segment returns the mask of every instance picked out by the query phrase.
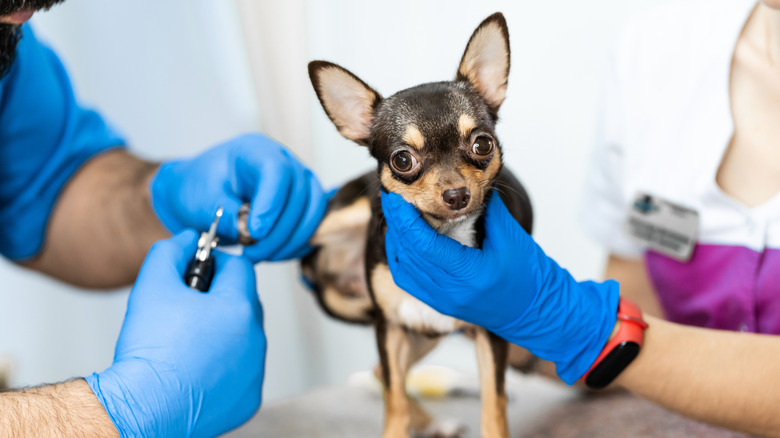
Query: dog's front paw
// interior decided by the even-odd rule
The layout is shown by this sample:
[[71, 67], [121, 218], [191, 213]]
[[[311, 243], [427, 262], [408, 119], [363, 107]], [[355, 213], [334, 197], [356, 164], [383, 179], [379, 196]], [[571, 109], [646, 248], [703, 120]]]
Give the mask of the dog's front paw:
[[467, 427], [456, 420], [450, 419], [445, 420], [435, 420], [422, 430], [414, 432], [414, 438], [464, 438]]

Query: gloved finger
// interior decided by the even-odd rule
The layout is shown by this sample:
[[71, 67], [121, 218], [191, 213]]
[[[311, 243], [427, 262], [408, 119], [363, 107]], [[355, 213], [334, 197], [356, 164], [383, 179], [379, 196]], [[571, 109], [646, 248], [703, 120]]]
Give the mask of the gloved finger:
[[510, 247], [531, 238], [528, 234], [516, 220], [509, 211], [498, 194], [496, 193], [491, 198], [488, 203], [485, 216], [485, 237], [483, 241], [483, 248], [487, 251], [493, 250], [500, 253], [504, 253], [503, 249]]
[[321, 222], [327, 208], [327, 199], [317, 178], [309, 169], [305, 169], [304, 174], [308, 188], [308, 200], [306, 201], [304, 214], [298, 221], [294, 228], [293, 234], [283, 246], [271, 259], [275, 261], [301, 257], [299, 253], [307, 253], [310, 249], [308, 243], [314, 233]]
[[[342, 187], [335, 187], [326, 192], [323, 197], [318, 201], [313, 196], [309, 209], [311, 216], [304, 219], [304, 222], [311, 225], [312, 229], [303, 233], [308, 236], [305, 244], [301, 245], [293, 252], [279, 256], [274, 260], [280, 260], [299, 259], [304, 257], [311, 252], [313, 248], [308, 242], [311, 238], [318, 228], [328, 208], [329, 202]], [[312, 173], [313, 179], [317, 178]], [[313, 287], [307, 286], [311, 289]]]
[[422, 259], [435, 263], [439, 266], [450, 266], [454, 263], [459, 263], [470, 255], [468, 250], [473, 250], [446, 236], [439, 235], [422, 217], [413, 205], [405, 201], [400, 195], [393, 193], [387, 193], [382, 191], [382, 207], [388, 227], [394, 227], [394, 236], [404, 244], [406, 250], [414, 253]]
[[[449, 285], [462, 283], [475, 269], [471, 267], [471, 257], [467, 257], [465, 263], [456, 258], [450, 258], [454, 260], [453, 265], [443, 264], [439, 258], [431, 260], [423, 257], [415, 251], [411, 250], [398, 239], [386, 242], [386, 248], [394, 253], [393, 262], [402, 268], [400, 279], [403, 283], [409, 280], [421, 289], [421, 292], [435, 298], [441, 294], [437, 291], [446, 291]], [[451, 257], [442, 256], [446, 259]]]
[[[430, 277], [423, 270], [411, 263], [403, 254], [398, 252], [399, 246], [396, 239], [386, 240], [386, 251], [388, 255], [388, 266], [394, 281], [396, 285], [425, 303], [430, 305], [434, 300], [430, 293], [436, 288], [429, 288], [430, 284], [424, 284], [431, 281]], [[421, 276], [425, 277], [426, 282], [421, 279]]]
[[277, 151], [282, 156], [269, 173], [261, 174], [255, 193], [251, 200], [251, 206], [248, 224], [250, 235], [257, 240], [264, 239], [272, 233], [279, 221], [290, 198], [296, 195], [294, 191], [296, 176], [300, 171], [300, 165], [283, 151]]
[[215, 270], [214, 275], [209, 292], [216, 295], [223, 294], [229, 295], [234, 294], [240, 294], [254, 301], [258, 300], [257, 296], [256, 281], [254, 267], [250, 260], [244, 257], [227, 254], [218, 250], [213, 252], [214, 258]]
[[291, 194], [295, 171], [302, 166], [280, 147], [273, 144], [241, 148], [243, 155], [235, 157], [236, 167], [236, 180], [234, 184], [237, 193], [241, 199], [252, 203], [247, 225], [251, 237], [258, 240], [267, 236], [277, 223], [287, 199]]
[[400, 258], [398, 243], [397, 245], [398, 240], [395, 235], [395, 229], [388, 227], [385, 236], [385, 252], [388, 262], [399, 262], [399, 256]]
[[168, 239], [158, 241], [151, 248], [144, 262], [139, 275], [139, 282], [146, 278], [153, 278], [155, 282], [166, 281], [169, 279], [177, 279], [179, 283], [183, 283], [183, 277], [189, 262], [191, 261], [195, 254], [199, 237], [198, 233], [191, 229], [186, 229], [178, 234]]
[[290, 242], [296, 228], [305, 214], [309, 204], [310, 190], [310, 183], [307, 177], [310, 172], [301, 165], [292, 167], [292, 186], [288, 197], [283, 204], [277, 206], [281, 212], [273, 228], [267, 233], [266, 237], [261, 239], [254, 245], [244, 248], [244, 254], [255, 262], [272, 259], [286, 245]]

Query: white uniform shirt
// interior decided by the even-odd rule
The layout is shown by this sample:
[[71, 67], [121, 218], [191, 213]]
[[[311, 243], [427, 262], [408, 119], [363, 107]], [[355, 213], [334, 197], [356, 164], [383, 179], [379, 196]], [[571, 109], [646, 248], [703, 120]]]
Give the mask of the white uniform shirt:
[[[599, 135], [587, 182], [582, 219], [586, 230], [614, 254], [624, 257], [645, 257], [650, 275], [668, 318], [679, 322], [715, 328], [780, 333], [780, 251], [773, 250], [780, 247], [780, 195], [755, 208], [747, 208], [723, 192], [716, 183], [716, 173], [734, 131], [729, 94], [732, 57], [737, 40], [756, 3], [752, 0], [728, 0], [724, 1], [684, 1], [660, 8], [631, 22], [611, 57], [605, 85]], [[690, 262], [682, 263], [643, 249], [622, 231], [629, 208], [638, 192], [649, 193], [697, 210], [700, 216], [698, 242]]]

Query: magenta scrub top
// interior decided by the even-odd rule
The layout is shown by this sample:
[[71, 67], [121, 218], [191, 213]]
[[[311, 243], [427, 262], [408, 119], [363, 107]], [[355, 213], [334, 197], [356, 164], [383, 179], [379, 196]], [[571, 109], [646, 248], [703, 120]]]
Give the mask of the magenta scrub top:
[[[667, 319], [675, 322], [709, 328], [780, 334], [780, 194], [754, 208], [747, 208], [721, 190], [715, 180], [721, 160], [733, 134], [729, 97], [731, 60], [736, 41], [755, 4], [754, 0], [735, 0], [725, 2], [689, 1], [663, 5], [629, 23], [611, 55], [604, 83], [598, 137], [585, 187], [582, 221], [587, 231], [618, 257], [643, 258]], [[696, 245], [689, 261], [679, 261], [644, 248], [628, 237], [623, 230], [636, 193], [648, 193], [697, 210], [700, 216]]]
[[646, 259], [648, 270], [667, 317], [671, 321], [703, 327], [773, 334], [780, 334], [780, 250], [766, 248], [763, 252], [740, 246], [699, 244], [690, 262], [683, 263], [653, 252], [647, 252]]

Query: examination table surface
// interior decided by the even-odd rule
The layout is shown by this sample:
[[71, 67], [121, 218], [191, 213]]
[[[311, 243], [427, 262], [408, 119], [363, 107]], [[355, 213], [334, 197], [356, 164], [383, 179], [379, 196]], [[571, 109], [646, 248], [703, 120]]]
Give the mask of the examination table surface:
[[[507, 381], [509, 427], [512, 437], [536, 438], [547, 437], [565, 438], [570, 437], [697, 437], [718, 438], [745, 437], [745, 435], [713, 427], [687, 419], [625, 392], [614, 391], [601, 394], [587, 394], [541, 378], [521, 376]], [[319, 388], [298, 396], [265, 404], [250, 422], [229, 434], [231, 438], [249, 437], [256, 438], [311, 438], [353, 438], [380, 437], [383, 417], [383, 408], [381, 395], [371, 390], [344, 385]], [[479, 437], [480, 400], [475, 386], [473, 391], [438, 399], [422, 399], [422, 403], [437, 419], [457, 419], [467, 427], [464, 437]]]

